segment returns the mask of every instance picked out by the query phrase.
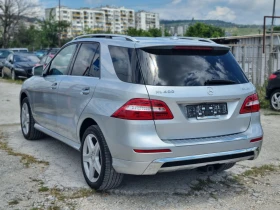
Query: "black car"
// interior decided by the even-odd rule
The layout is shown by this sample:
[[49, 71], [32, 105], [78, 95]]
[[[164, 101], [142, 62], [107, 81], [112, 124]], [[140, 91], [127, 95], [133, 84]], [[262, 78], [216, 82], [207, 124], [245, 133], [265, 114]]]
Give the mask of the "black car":
[[277, 70], [277, 71], [271, 74], [269, 78], [267, 87], [266, 88], [266, 99], [269, 99], [270, 103], [272, 109], [276, 111], [280, 111], [280, 70]]
[[11, 53], [7, 58], [4, 63], [4, 66], [2, 72], [2, 77], [6, 76], [10, 77], [14, 80], [19, 77], [24, 78], [28, 78], [32, 76], [32, 69], [35, 65], [37, 63], [40, 61], [38, 57], [33, 54], [29, 53]]
[[0, 74], [2, 72], [3, 64], [6, 59], [8, 56], [9, 55], [13, 52], [5, 49], [0, 49]]

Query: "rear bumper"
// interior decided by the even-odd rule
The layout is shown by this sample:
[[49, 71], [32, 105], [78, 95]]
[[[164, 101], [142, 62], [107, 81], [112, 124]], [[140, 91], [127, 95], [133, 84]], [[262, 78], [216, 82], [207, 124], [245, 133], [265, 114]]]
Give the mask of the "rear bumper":
[[150, 163], [148, 162], [136, 162], [113, 159], [113, 164], [116, 171], [120, 173], [139, 175], [153, 175], [159, 172], [167, 172], [180, 170], [191, 169], [208, 165], [215, 164], [219, 164], [237, 162], [245, 160], [253, 160], [257, 158], [260, 152], [261, 147], [252, 147], [252, 148], [236, 150], [224, 152], [195, 155], [191, 156], [179, 157], [165, 158], [157, 159]]
[[[137, 131], [132, 128], [128, 133], [137, 134], [132, 140], [126, 138], [125, 132], [122, 133], [122, 139], [120, 136], [116, 142], [116, 135], [113, 146], [109, 140], [109, 146], [113, 159], [113, 166], [116, 171], [120, 173], [129, 174], [140, 175], [155, 174], [159, 172], [180, 170], [185, 169], [190, 169], [202, 166], [213, 164], [236, 162], [244, 160], [253, 160], [257, 158], [261, 150], [262, 145], [262, 141], [250, 142], [252, 140], [263, 136], [263, 131], [260, 122], [260, 117], [259, 113], [253, 113], [251, 119], [250, 125], [245, 132], [238, 134], [224, 136], [195, 139], [173, 140], [161, 140], [156, 133], [143, 129], [145, 136], [140, 135], [141, 131]], [[143, 149], [147, 150], [152, 149], [170, 149], [172, 152], [162, 153], [142, 154], [133, 152], [133, 149]], [[107, 135], [105, 139], [109, 139]]]

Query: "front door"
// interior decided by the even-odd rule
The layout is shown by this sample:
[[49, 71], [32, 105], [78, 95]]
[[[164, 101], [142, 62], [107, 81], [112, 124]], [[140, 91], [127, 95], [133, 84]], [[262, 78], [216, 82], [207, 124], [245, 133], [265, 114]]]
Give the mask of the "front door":
[[58, 95], [57, 111], [58, 113], [58, 121], [57, 125], [58, 133], [59, 134], [71, 140], [75, 141], [79, 141], [77, 134], [77, 126], [79, 118], [82, 112], [87, 105], [90, 101], [93, 95], [96, 86], [99, 81], [100, 72], [99, 59], [100, 55], [98, 43], [86, 42], [88, 43], [82, 43], [78, 52], [71, 72], [69, 76], [63, 78], [59, 86]]
[[57, 104], [57, 93], [59, 85], [64, 76], [69, 73], [68, 72], [72, 58], [75, 52], [77, 44], [72, 44], [67, 46], [58, 53], [51, 63], [47, 69], [45, 74], [41, 78], [37, 80], [38, 84], [34, 89], [30, 90], [32, 96], [34, 117], [37, 123], [46, 128], [54, 132], [57, 132], [57, 112], [56, 108]]

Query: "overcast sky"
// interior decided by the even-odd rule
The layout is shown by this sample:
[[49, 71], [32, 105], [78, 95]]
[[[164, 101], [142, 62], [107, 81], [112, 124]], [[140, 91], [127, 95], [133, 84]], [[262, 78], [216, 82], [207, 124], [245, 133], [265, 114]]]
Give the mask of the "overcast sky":
[[[61, 0], [61, 4], [72, 8], [87, 7], [98, 7], [101, 5], [123, 6], [137, 10], [145, 10], [157, 12], [160, 14], [160, 19], [176, 20], [181, 19], [192, 19], [193, 17], [196, 19], [215, 19], [244, 24], [262, 24], [264, 15], [272, 15], [273, 0]], [[36, 1], [40, 1], [44, 8], [58, 5], [58, 0], [34, 0]], [[280, 0], [276, 0], [276, 15], [280, 15]], [[279, 24], [280, 20], [275, 23]]]

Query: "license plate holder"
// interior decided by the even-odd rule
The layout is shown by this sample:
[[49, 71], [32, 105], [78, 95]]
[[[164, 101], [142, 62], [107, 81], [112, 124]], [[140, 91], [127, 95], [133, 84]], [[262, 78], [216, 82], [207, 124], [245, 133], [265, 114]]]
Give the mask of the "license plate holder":
[[219, 118], [219, 116], [228, 114], [227, 103], [206, 103], [202, 104], [188, 105], [186, 107], [187, 112], [187, 116], [188, 118], [207, 119], [212, 119]]

